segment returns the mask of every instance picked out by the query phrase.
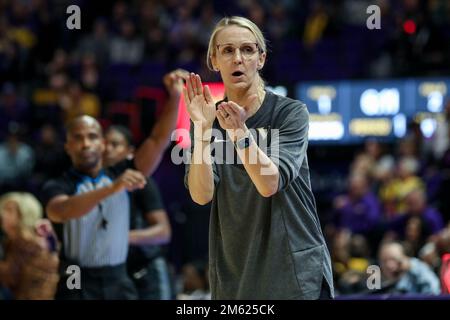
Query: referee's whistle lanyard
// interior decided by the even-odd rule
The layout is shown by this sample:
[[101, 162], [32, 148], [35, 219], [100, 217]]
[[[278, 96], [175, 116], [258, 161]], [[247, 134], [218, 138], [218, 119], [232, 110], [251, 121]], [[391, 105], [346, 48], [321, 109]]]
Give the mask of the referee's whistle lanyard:
[[[85, 182], [89, 182], [92, 184], [93, 190], [97, 190], [97, 185], [99, 182], [101, 178], [106, 177], [106, 175], [104, 169], [101, 169], [96, 177], [93, 178], [78, 171], [74, 168], [72, 168], [72, 170], [73, 174], [81, 179], [82, 183]], [[106, 230], [108, 225], [108, 221], [104, 212], [103, 209], [102, 201], [100, 201], [97, 206], [102, 219], [99, 225], [99, 228]]]

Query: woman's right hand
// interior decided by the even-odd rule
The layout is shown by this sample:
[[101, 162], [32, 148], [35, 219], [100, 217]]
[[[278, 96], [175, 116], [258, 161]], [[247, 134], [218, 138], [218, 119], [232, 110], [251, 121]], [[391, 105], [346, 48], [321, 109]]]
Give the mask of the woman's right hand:
[[186, 79], [186, 88], [184, 88], [184, 96], [186, 107], [191, 119], [195, 125], [201, 125], [202, 128], [207, 129], [211, 128], [214, 121], [216, 117], [216, 111], [215, 104], [212, 98], [210, 90], [208, 86], [203, 86], [201, 80], [200, 76], [197, 74], [191, 73]]

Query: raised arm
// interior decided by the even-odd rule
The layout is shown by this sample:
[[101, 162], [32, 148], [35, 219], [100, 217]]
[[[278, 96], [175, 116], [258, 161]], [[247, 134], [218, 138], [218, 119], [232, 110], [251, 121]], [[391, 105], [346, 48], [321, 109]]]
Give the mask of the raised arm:
[[205, 205], [212, 200], [214, 191], [214, 179], [212, 166], [210, 145], [212, 125], [216, 116], [215, 106], [208, 86], [203, 87], [200, 76], [192, 73], [187, 79], [187, 86], [184, 92], [184, 96], [186, 104], [193, 126], [193, 151], [187, 179], [190, 194], [193, 201], [201, 205]]
[[167, 90], [169, 95], [162, 114], [155, 125], [150, 135], [143, 143], [136, 152], [134, 160], [135, 164], [135, 167], [145, 175], [150, 176], [157, 168], [162, 158], [164, 150], [166, 149], [170, 141], [170, 135], [175, 128], [178, 116], [178, 107], [179, 101], [183, 88], [183, 79], [187, 76], [188, 72], [178, 69], [165, 75], [163, 81]]

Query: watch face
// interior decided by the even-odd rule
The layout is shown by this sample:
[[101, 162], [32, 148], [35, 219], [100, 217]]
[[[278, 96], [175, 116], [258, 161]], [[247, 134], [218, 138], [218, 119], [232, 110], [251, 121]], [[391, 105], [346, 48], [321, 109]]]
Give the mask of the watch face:
[[243, 138], [239, 140], [238, 140], [236, 144], [239, 149], [244, 149], [248, 147], [249, 147], [250, 143], [250, 139], [249, 137], [245, 137]]
[[244, 137], [244, 148], [247, 148], [250, 144], [250, 140], [247, 136], [245, 139]]

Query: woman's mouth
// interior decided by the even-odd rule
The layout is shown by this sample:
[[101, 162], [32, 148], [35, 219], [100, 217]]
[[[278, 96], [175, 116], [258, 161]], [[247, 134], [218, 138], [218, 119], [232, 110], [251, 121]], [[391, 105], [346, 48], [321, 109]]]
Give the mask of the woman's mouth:
[[231, 74], [232, 76], [232, 81], [234, 82], [238, 82], [243, 81], [244, 76], [245, 74], [241, 71], [236, 71]]

